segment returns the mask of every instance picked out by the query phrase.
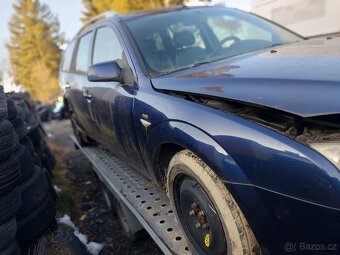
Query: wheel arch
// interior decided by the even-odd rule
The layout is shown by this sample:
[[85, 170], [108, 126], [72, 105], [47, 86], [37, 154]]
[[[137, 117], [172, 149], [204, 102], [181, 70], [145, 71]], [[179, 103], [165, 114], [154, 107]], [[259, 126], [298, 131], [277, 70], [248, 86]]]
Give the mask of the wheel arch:
[[165, 170], [172, 157], [178, 152], [186, 149], [192, 152], [213, 169], [222, 181], [228, 180], [229, 172], [239, 172], [239, 182], [247, 183], [247, 178], [237, 164], [225, 150], [209, 135], [200, 129], [190, 124], [177, 121], [168, 121], [154, 127], [148, 132], [147, 143], [147, 156], [151, 161], [149, 166], [152, 170], [152, 174], [155, 176], [157, 180], [162, 180], [156, 177], [162, 175], [160, 172]]
[[162, 184], [163, 188], [165, 186], [166, 182], [166, 175], [168, 166], [170, 162], [170, 161], [175, 154], [181, 151], [186, 149], [186, 148], [178, 144], [171, 142], [167, 142], [169, 143], [164, 143], [158, 146], [155, 151], [154, 154], [152, 165], [153, 172], [158, 182]]
[[[269, 232], [276, 231], [276, 224], [271, 224], [273, 215], [263, 201], [263, 199], [257, 189], [250, 187], [252, 194], [245, 193], [240, 189], [238, 185], [233, 185], [228, 182], [228, 176], [235, 176], [236, 170], [239, 177], [240, 183], [248, 183], [248, 179], [242, 170], [226, 151], [210, 136], [202, 130], [190, 124], [176, 121], [168, 121], [154, 127], [148, 132], [147, 145], [147, 157], [151, 159], [151, 163], [148, 167], [152, 169], [152, 173], [162, 185], [167, 180], [163, 178], [166, 176], [167, 165], [170, 161], [173, 155], [182, 150], [186, 149], [192, 152], [211, 168], [222, 181], [230, 192], [241, 209], [261, 246], [269, 238], [274, 242], [273, 238], [267, 235]], [[264, 234], [262, 225], [266, 224], [266, 229], [272, 230]], [[250, 196], [253, 201], [246, 201]]]

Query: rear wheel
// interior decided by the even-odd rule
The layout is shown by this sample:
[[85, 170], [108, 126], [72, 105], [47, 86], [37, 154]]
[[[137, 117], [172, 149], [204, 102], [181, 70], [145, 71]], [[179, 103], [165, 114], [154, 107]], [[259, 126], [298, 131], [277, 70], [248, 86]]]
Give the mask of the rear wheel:
[[176, 154], [170, 162], [167, 182], [168, 194], [172, 205], [183, 232], [187, 239], [189, 247], [193, 254], [211, 254], [218, 255], [222, 254], [235, 255], [241, 255], [260, 254], [260, 250], [256, 240], [246, 220], [236, 202], [228, 191], [225, 186], [210, 168], [201, 160], [187, 149]]

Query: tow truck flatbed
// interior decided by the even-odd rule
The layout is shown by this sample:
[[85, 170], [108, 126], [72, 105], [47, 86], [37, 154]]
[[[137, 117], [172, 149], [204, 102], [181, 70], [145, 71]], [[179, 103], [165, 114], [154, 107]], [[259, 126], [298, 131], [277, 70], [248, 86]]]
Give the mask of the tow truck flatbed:
[[71, 138], [85, 156], [92, 163], [94, 170], [100, 179], [107, 187], [111, 191], [115, 198], [125, 205], [149, 234], [159, 247], [165, 254], [178, 254], [182, 255], [191, 254], [187, 247], [186, 241], [176, 220], [168, 198], [163, 190], [157, 185], [127, 165], [121, 160], [105, 149], [95, 146], [90, 146], [82, 147], [72, 134]]

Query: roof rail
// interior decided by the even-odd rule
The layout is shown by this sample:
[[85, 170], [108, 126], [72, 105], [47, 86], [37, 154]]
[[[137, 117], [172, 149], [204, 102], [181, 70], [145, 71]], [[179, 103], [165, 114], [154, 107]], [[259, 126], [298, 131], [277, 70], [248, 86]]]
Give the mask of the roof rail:
[[99, 14], [93, 17], [88, 21], [84, 24], [86, 25], [88, 23], [92, 23], [101, 19], [109, 18], [117, 15], [118, 13], [112, 10], [111, 11], [107, 11]]
[[85, 29], [97, 21], [101, 20], [102, 19], [113, 17], [117, 15], [118, 13], [114, 11], [110, 10], [112, 11], [107, 11], [99, 14], [91, 18], [91, 19], [84, 23], [83, 27], [80, 30], [77, 34], [78, 34]]

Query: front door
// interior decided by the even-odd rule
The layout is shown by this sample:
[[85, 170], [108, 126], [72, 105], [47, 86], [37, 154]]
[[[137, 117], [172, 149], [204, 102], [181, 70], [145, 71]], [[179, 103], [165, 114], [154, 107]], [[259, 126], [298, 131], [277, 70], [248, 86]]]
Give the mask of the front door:
[[130, 67], [125, 57], [125, 53], [116, 32], [110, 24], [105, 24], [98, 27], [95, 34], [92, 57], [92, 64], [95, 64], [108, 61], [116, 61], [122, 69], [122, 82], [91, 82], [88, 88], [90, 96], [90, 105], [93, 121], [96, 125], [97, 130], [96, 135], [97, 140], [119, 157], [130, 163], [137, 169], [144, 169], [143, 164], [141, 159], [139, 147], [134, 126], [133, 115], [133, 103], [135, 92], [135, 88]]

